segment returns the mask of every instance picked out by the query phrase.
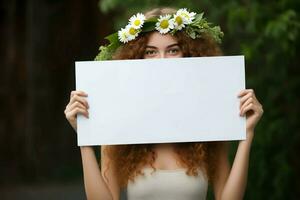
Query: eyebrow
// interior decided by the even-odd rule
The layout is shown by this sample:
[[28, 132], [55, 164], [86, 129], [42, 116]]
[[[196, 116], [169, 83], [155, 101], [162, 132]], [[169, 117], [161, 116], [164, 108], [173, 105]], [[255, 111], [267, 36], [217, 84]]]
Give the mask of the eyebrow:
[[[169, 48], [175, 46], [179, 46], [179, 44], [177, 43], [173, 43], [175, 44], [168, 45], [167, 48]], [[157, 49], [157, 47], [153, 46], [151, 46], [147, 45], [146, 48], [152, 48]]]

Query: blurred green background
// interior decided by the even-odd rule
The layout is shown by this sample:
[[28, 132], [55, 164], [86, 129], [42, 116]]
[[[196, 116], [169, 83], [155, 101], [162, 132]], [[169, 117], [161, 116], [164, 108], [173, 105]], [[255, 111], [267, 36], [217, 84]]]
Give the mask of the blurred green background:
[[[263, 1], [205, 0], [142, 0], [88, 0], [84, 1], [74, 0], [5, 0], [0, 3], [1, 42], [0, 47], [0, 111], [0, 193], [6, 199], [84, 199], [80, 153], [76, 143], [76, 135], [66, 121], [63, 111], [69, 99], [69, 92], [75, 88], [74, 77], [74, 62], [78, 60], [93, 60], [98, 51], [98, 47], [106, 42], [103, 38], [126, 24], [129, 17], [133, 14], [159, 6], [186, 7], [195, 12], [205, 12], [205, 17], [215, 24], [220, 25], [225, 35], [221, 46], [225, 55], [246, 55], [246, 88], [253, 88], [265, 111], [263, 116], [256, 129], [256, 134], [252, 148], [249, 173], [249, 179], [245, 199], [299, 199], [300, 162], [298, 158], [300, 142], [300, 97], [299, 40], [300, 22], [299, 17], [300, 1], [294, 0]], [[231, 159], [234, 155], [237, 143], [233, 141]], [[210, 192], [209, 199], [213, 198]]]

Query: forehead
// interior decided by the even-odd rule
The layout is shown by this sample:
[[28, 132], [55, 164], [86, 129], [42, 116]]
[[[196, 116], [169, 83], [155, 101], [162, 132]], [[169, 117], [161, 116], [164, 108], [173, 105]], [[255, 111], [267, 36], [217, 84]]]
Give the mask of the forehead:
[[170, 34], [160, 34], [159, 32], [155, 31], [154, 32], [150, 34], [149, 39], [147, 45], [148, 46], [153, 46], [159, 48], [164, 48], [170, 45], [175, 44], [177, 43], [177, 39], [173, 36]]

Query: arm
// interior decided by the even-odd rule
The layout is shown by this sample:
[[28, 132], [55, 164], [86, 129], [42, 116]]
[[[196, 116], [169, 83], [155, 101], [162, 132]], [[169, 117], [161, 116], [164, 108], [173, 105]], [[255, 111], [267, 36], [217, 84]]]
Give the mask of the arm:
[[[108, 180], [104, 180], [96, 158], [95, 153], [92, 147], [88, 146], [82, 146], [80, 148], [82, 160], [84, 181], [85, 188], [87, 199], [92, 200], [109, 200], [113, 199], [118, 199], [118, 194], [115, 193], [117, 190], [112, 187], [110, 182], [115, 182], [113, 181], [107, 181], [110, 179], [114, 179], [114, 174], [110, 173], [111, 175]], [[88, 118], [89, 115], [88, 110], [89, 107], [85, 97], [87, 97], [87, 94], [81, 91], [72, 91], [70, 96], [70, 100], [64, 112], [67, 119], [75, 131], [77, 131], [77, 124], [76, 117], [77, 119], [77, 114], [81, 114]], [[107, 161], [101, 162], [103, 169], [107, 168], [108, 159], [104, 159]]]
[[220, 164], [218, 168], [218, 178], [214, 182], [214, 188], [215, 196], [217, 200], [233, 200], [237, 199], [238, 200], [243, 198], [247, 183], [248, 169], [249, 162], [250, 150], [251, 145], [253, 136], [249, 136], [254, 134], [251, 133], [247, 134], [247, 139], [243, 141], [240, 141], [237, 150], [233, 163], [231, 170], [230, 169], [230, 165], [228, 159], [228, 147], [226, 147], [226, 150], [221, 153], [219, 160]]
[[262, 107], [254, 95], [254, 91], [250, 89], [251, 90], [244, 90], [239, 94], [240, 100], [240, 116], [247, 114], [246, 140], [240, 141], [237, 150], [233, 163], [231, 170], [230, 169], [228, 158], [228, 145], [224, 147], [220, 154], [219, 161], [219, 165], [217, 174], [218, 176], [216, 180], [214, 180], [214, 190], [216, 199], [221, 200], [236, 200], [243, 199], [247, 183], [248, 169], [249, 164], [250, 150], [252, 142], [254, 135], [254, 129], [257, 123], [261, 117], [263, 112]]
[[112, 199], [112, 195], [108, 187], [101, 174], [99, 167], [93, 148], [88, 146], [82, 146], [80, 148], [82, 159], [84, 182], [87, 199], [92, 200], [110, 200]]

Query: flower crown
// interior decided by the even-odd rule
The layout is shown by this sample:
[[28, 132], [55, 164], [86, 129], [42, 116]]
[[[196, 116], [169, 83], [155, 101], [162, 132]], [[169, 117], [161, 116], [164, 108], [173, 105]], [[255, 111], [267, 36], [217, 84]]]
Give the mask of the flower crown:
[[95, 61], [104, 60], [108, 60], [112, 59], [112, 55], [116, 50], [119, 47], [124, 44], [137, 38], [140, 33], [153, 31], [156, 30], [163, 34], [169, 33], [173, 35], [178, 31], [184, 30], [186, 34], [190, 36], [192, 39], [201, 38], [205, 34], [209, 34], [216, 42], [221, 43], [221, 39], [224, 35], [219, 26], [210, 27], [211, 23], [207, 22], [205, 18], [203, 18], [203, 12], [199, 14], [194, 12], [190, 12], [185, 8], [180, 8], [176, 13], [172, 15], [168, 14], [157, 17], [153, 17], [148, 19], [142, 14], [138, 13], [130, 18], [128, 25], [117, 32], [107, 36], [104, 38], [109, 40], [110, 44], [106, 46], [99, 46], [100, 53], [96, 56]]

